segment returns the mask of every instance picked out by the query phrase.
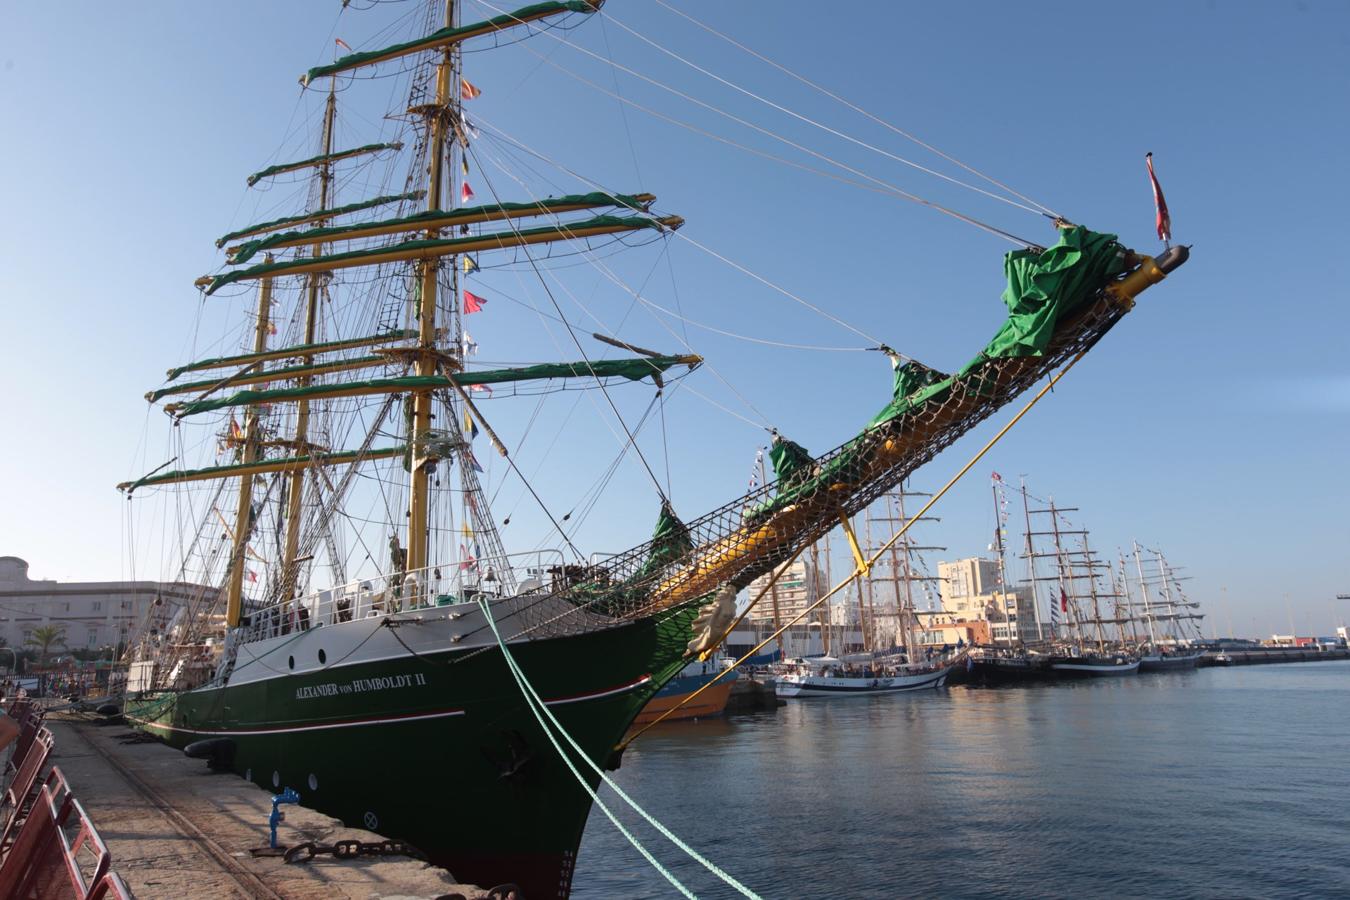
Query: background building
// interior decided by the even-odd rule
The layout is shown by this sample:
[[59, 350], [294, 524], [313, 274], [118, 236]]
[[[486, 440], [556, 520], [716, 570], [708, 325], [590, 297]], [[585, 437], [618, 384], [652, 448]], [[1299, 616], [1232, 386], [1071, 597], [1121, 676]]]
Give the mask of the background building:
[[64, 641], [52, 645], [51, 651], [110, 648], [127, 641], [148, 623], [162, 628], [177, 607], [201, 595], [203, 588], [186, 583], [132, 582], [90, 582], [62, 583], [52, 580], [32, 580], [28, 574], [29, 564], [16, 556], [0, 557], [0, 637], [8, 647], [22, 651], [36, 628], [53, 625], [64, 631]]
[[[784, 624], [799, 614], [818, 598], [817, 587], [810, 582], [811, 571], [805, 559], [799, 559], [779, 569], [782, 573], [772, 588], [748, 613], [746, 621], [753, 623], [773, 622], [777, 614], [779, 624]], [[746, 590], [746, 603], [758, 596], [771, 577], [771, 572], [752, 581]], [[812, 615], [812, 622], [827, 615], [821, 611], [821, 616]]]
[[938, 562], [939, 581], [943, 586], [943, 612], [951, 616], [947, 623], [982, 621], [989, 623], [989, 639], [996, 643], [1008, 643], [1011, 639], [1029, 643], [1038, 640], [1039, 634], [1032, 590], [1029, 586], [1005, 586], [1001, 584], [999, 563], [995, 560], [973, 557], [950, 562]]

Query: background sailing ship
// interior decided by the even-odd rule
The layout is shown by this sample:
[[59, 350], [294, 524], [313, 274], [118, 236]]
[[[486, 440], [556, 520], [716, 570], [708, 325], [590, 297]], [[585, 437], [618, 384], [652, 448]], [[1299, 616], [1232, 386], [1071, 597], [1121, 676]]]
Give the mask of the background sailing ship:
[[[704, 361], [671, 329], [673, 350], [655, 351], [611, 333], [578, 328], [562, 305], [562, 270], [582, 262], [638, 301], [643, 288], [618, 276], [608, 256], [626, 240], [669, 241], [684, 220], [656, 209], [654, 195], [562, 168], [580, 190], [549, 195], [497, 174], [466, 105], [481, 93], [465, 71], [464, 53], [476, 40], [489, 47], [583, 23], [600, 0], [566, 0], [465, 21], [455, 3], [432, 3], [410, 39], [346, 54], [303, 75], [306, 91], [323, 95], [318, 138], [307, 155], [268, 164], [247, 178], [251, 188], [289, 180], [303, 186], [291, 210], [220, 236], [227, 265], [199, 282], [210, 303], [226, 304], [236, 320], [212, 353], [175, 365], [166, 384], [147, 396], [172, 418], [171, 456], [161, 465], [121, 486], [131, 496], [157, 490], [180, 530], [178, 571], [205, 585], [197, 599], [147, 630], [131, 668], [127, 717], [178, 746], [196, 743], [223, 765], [266, 787], [295, 786], [310, 806], [409, 840], [468, 881], [518, 881], [530, 896], [567, 895], [578, 843], [603, 766], [619, 764], [614, 748], [645, 703], [687, 664], [689, 653], [714, 649], [730, 624], [737, 591], [801, 553], [1016, 396], [1086, 352], [1134, 306], [1134, 297], [1186, 260], [1186, 248], [1172, 247], [1155, 260], [1040, 209], [1059, 231], [1051, 247], [1026, 244], [1006, 257], [1008, 320], [969, 362], [948, 374], [876, 343], [895, 369], [890, 401], [853, 438], [816, 457], [787, 439], [774, 442], [774, 480], [686, 523], [637, 433], [659, 421], [664, 443], [666, 392]], [[565, 508], [516, 459], [532, 420], [507, 433], [491, 409], [508, 396], [544, 399], [571, 388], [590, 391], [622, 447], [608, 472], [630, 455], [650, 481], [654, 537], [628, 551], [609, 555], [575, 545], [573, 515], [585, 518], [610, 476]], [[507, 292], [474, 290], [494, 265], [535, 283], [535, 319], [562, 324], [556, 359], [481, 361], [468, 317], [501, 308]], [[376, 134], [348, 140], [339, 98], [364, 86], [368, 72], [399, 75], [409, 88]], [[482, 485], [488, 458], [509, 473], [521, 500], [546, 527], [521, 550], [507, 547], [511, 505]], [[425, 764], [425, 776], [412, 798], [367, 777], [365, 765], [403, 747]], [[624, 415], [617, 396], [648, 384], [645, 410]], [[452, 803], [481, 812], [469, 822], [448, 821], [442, 811]], [[497, 132], [497, 147], [540, 158]]]

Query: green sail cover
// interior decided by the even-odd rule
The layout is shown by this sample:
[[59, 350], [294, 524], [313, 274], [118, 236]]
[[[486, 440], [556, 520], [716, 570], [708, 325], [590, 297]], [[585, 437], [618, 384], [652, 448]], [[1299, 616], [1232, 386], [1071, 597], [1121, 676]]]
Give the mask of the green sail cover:
[[[449, 211], [439, 210], [424, 211], [409, 216], [300, 231], [285, 232], [246, 242], [240, 246], [229, 262], [233, 265], [242, 264], [263, 250], [298, 239], [313, 240], [340, 240], [344, 234], [371, 228], [405, 225], [414, 226], [422, 222], [445, 220], [443, 227], [452, 227], [457, 221], [477, 219], [485, 215], [525, 211], [545, 214], [552, 208], [575, 206], [579, 204], [590, 206], [621, 206], [642, 210], [645, 206], [630, 195], [612, 195], [597, 192], [583, 195], [571, 195], [532, 202], [515, 202], [469, 207]], [[504, 214], [494, 218], [510, 217]]]
[[283, 218], [256, 224], [228, 233], [216, 240], [216, 247], [221, 248], [231, 240], [289, 225], [324, 218], [332, 218], [375, 207], [397, 202], [418, 200], [425, 196], [425, 191], [420, 190], [403, 194], [383, 196], [364, 201]]
[[812, 456], [804, 447], [779, 435], [775, 435], [769, 451], [770, 458], [780, 489], [794, 483], [810, 472], [810, 468], [814, 461]]
[[1049, 249], [1012, 251], [1004, 258], [1007, 284], [1002, 298], [1010, 311], [1006, 322], [978, 355], [949, 378], [912, 362], [896, 370], [895, 397], [844, 450], [825, 462], [813, 476], [779, 490], [778, 495], [749, 514], [750, 519], [762, 517], [832, 484], [858, 480], [863, 453], [868, 450], [867, 433], [931, 401], [941, 402], [954, 384], [979, 385], [981, 367], [995, 359], [1044, 355], [1061, 317], [1092, 301], [1103, 286], [1126, 270], [1125, 254], [1115, 235], [1095, 233], [1077, 225], [1062, 229], [1059, 241]]
[[354, 53], [340, 58], [330, 64], [311, 68], [300, 80], [306, 86], [316, 78], [337, 73], [358, 67], [370, 61], [386, 57], [393, 58], [454, 40], [459, 37], [470, 37], [506, 28], [549, 15], [564, 12], [592, 13], [600, 6], [599, 0], [566, 0], [566, 2], [545, 2], [532, 5], [480, 22], [462, 26], [443, 28], [421, 38], [376, 50]]
[[[302, 375], [313, 374], [323, 374], [329, 369], [357, 364], [361, 367], [380, 363], [395, 364], [396, 360], [386, 356], [368, 356], [351, 359], [334, 360], [327, 363], [313, 363], [254, 373], [250, 377], [264, 377], [269, 380], [282, 380]], [[217, 378], [167, 387], [146, 393], [147, 401], [154, 403], [166, 395], [210, 389], [230, 376]]]
[[376, 143], [328, 154], [324, 154], [301, 161], [274, 165], [248, 176], [247, 183], [250, 188], [261, 179], [286, 172], [367, 153], [371, 153], [389, 149], [398, 150], [402, 149], [402, 143], [394, 142], [392, 143]]
[[[696, 357], [661, 357], [640, 358], [570, 363], [542, 364], [517, 368], [458, 373], [453, 377], [461, 386], [484, 385], [506, 382], [578, 377], [621, 377], [636, 381], [681, 364], [693, 364]], [[229, 407], [300, 399], [338, 389], [357, 388], [419, 390], [449, 388], [450, 384], [442, 375], [360, 380], [338, 384], [263, 390], [243, 390], [227, 397], [191, 402], [173, 407], [178, 415], [187, 416]]]
[[397, 250], [415, 251], [425, 249], [445, 249], [449, 254], [457, 246], [471, 245], [486, 240], [500, 239], [502, 246], [515, 246], [516, 237], [553, 234], [566, 238], [569, 232], [587, 228], [612, 226], [636, 230], [647, 228], [661, 230], [664, 226], [657, 220], [639, 217], [599, 216], [591, 219], [554, 226], [548, 226], [460, 238], [407, 241], [387, 246], [326, 255], [321, 257], [306, 257], [271, 263], [264, 263], [215, 276], [204, 293], [210, 295], [220, 288], [235, 282], [268, 274], [286, 274], [287, 270], [319, 263], [336, 263], [352, 261]]
[[638, 579], [658, 570], [692, 550], [694, 545], [692, 538], [687, 527], [676, 515], [667, 500], [663, 500], [656, 527], [653, 536], [652, 548], [638, 575]]
[[119, 484], [118, 488], [129, 493], [143, 486], [197, 479], [230, 477], [233, 473], [262, 464], [281, 463], [298, 466], [307, 465], [312, 461], [327, 465], [336, 465], [348, 462], [389, 458], [407, 452], [404, 444], [392, 447], [378, 448], [367, 451], [342, 451], [299, 456], [282, 459], [261, 459], [251, 463], [237, 463], [192, 470], [175, 470], [148, 475], [134, 481]]
[[[275, 358], [322, 353], [328, 351], [381, 342], [385, 340], [392, 341], [414, 338], [418, 336], [418, 331], [399, 329], [364, 337], [297, 345], [272, 351], [271, 354], [284, 354]], [[186, 372], [246, 363], [254, 360], [260, 355], [256, 352], [225, 357], [216, 357], [197, 361], [168, 370], [167, 374], [168, 380], [174, 380]]]

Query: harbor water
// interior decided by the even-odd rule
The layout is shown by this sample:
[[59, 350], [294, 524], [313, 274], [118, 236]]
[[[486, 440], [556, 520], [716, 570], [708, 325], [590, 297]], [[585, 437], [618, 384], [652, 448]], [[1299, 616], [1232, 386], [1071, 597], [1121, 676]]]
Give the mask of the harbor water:
[[[616, 782], [668, 827], [763, 897], [1284, 897], [1350, 896], [1350, 662], [1329, 662], [1151, 675], [993, 689], [956, 687], [926, 693], [794, 702], [774, 713], [657, 727], [627, 750]], [[638, 854], [597, 808], [591, 811], [572, 894], [580, 900], [679, 896]], [[699, 897], [739, 896], [627, 812], [619, 817]], [[623, 805], [605, 788], [600, 798], [616, 812]]]

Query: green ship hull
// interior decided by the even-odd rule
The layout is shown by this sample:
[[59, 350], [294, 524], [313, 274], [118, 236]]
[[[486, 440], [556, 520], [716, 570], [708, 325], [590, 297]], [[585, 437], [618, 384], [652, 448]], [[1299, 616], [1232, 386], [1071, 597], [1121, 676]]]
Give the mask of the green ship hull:
[[[224, 738], [233, 743], [232, 769], [269, 792], [294, 787], [304, 806], [412, 844], [459, 879], [485, 886], [513, 881], [531, 898], [568, 896], [579, 845], [592, 801], [555, 751], [509, 671], [499, 647], [416, 653], [301, 673], [282, 670], [265, 680], [171, 693], [145, 694], [127, 701], [127, 719], [179, 749], [197, 741]], [[603, 767], [645, 703], [680, 670], [696, 609], [688, 607], [586, 634], [510, 643], [513, 655], [548, 707], [593, 761]], [[599, 779], [587, 766], [577, 764], [594, 789]]]

